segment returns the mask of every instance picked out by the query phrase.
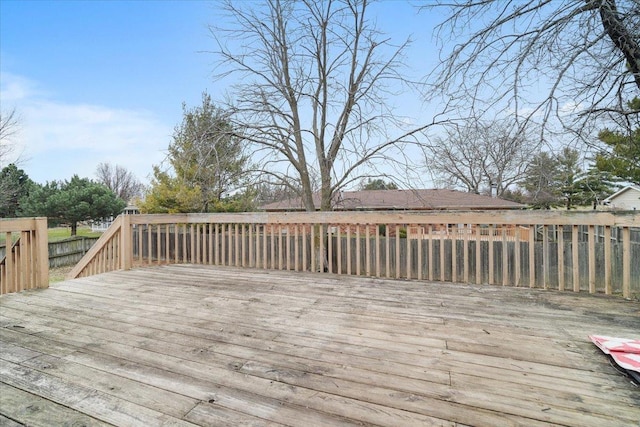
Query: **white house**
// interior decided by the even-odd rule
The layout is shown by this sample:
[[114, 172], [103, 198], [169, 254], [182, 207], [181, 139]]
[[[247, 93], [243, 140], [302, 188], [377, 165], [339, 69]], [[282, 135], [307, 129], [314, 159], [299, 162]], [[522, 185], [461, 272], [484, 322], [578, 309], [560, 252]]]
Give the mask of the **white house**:
[[[93, 221], [91, 224], [92, 232], [103, 232], [107, 230], [111, 225], [115, 219], [112, 216], [111, 218], [107, 218], [100, 220]], [[128, 205], [123, 210], [122, 214], [127, 215], [139, 214], [140, 212], [137, 207], [132, 205]]]
[[640, 187], [634, 185], [630, 185], [625, 187], [603, 200], [603, 204], [614, 210], [640, 210]]

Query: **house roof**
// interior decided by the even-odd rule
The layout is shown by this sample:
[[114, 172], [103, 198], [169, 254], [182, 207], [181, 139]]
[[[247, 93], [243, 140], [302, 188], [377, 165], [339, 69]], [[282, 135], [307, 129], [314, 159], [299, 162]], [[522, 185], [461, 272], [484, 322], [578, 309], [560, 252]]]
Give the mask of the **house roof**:
[[[348, 191], [336, 193], [334, 197], [333, 210], [476, 210], [499, 209], [523, 209], [525, 205], [493, 197], [447, 189], [417, 189], [415, 190], [380, 190]], [[272, 203], [262, 206], [261, 210], [272, 211], [287, 211], [304, 210], [304, 205], [301, 198], [293, 198], [286, 200]], [[314, 196], [314, 202], [315, 206], [320, 206], [320, 196], [317, 192]]]
[[603, 203], [610, 202], [621, 195], [622, 194], [628, 191], [635, 191], [639, 193], [640, 193], [640, 187], [639, 187], [635, 185], [629, 185], [625, 187], [624, 187], [615, 193], [603, 200]]

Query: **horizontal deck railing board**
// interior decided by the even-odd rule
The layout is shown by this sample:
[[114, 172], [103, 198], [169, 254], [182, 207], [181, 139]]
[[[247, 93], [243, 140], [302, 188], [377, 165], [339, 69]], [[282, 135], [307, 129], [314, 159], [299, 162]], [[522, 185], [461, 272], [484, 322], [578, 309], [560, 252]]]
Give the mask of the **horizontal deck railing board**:
[[485, 225], [496, 224], [519, 225], [536, 224], [559, 225], [586, 225], [640, 227], [640, 214], [634, 211], [599, 212], [585, 211], [444, 211], [431, 212], [391, 211], [387, 212], [367, 211], [339, 212], [291, 212], [217, 213], [207, 214], [195, 213], [173, 214], [129, 215], [131, 224], [158, 224], [223, 223], [227, 224], [244, 223], [295, 224], [402, 224], [480, 224]]
[[87, 261], [78, 265], [72, 277], [131, 267], [134, 262], [143, 264], [180, 263], [210, 264], [295, 271], [321, 271], [343, 275], [359, 275], [516, 286], [607, 293], [621, 293], [626, 297], [640, 293], [640, 242], [631, 242], [632, 230], [634, 239], [640, 234], [640, 214], [635, 213], [506, 211], [502, 212], [384, 212], [348, 212], [137, 215], [119, 217], [92, 256], [101, 262]]

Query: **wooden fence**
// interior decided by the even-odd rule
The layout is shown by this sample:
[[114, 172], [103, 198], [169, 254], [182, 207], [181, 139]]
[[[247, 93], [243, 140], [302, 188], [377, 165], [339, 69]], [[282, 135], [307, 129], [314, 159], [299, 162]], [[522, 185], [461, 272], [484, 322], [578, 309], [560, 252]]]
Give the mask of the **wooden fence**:
[[630, 240], [640, 227], [640, 214], [632, 212], [578, 212], [494, 211], [490, 212], [343, 212], [143, 215], [120, 216], [72, 271], [69, 277], [78, 277], [119, 269], [129, 269], [135, 264], [189, 263], [240, 266], [253, 268], [324, 272], [365, 276], [517, 286], [611, 294], [640, 295], [640, 244]]
[[49, 268], [54, 268], [64, 266], [74, 265], [80, 261], [98, 239], [98, 237], [76, 236], [53, 242], [49, 242], [48, 246], [49, 262]]
[[0, 295], [30, 289], [48, 287], [49, 275], [47, 244], [48, 239], [46, 218], [22, 218], [13, 220], [0, 219], [0, 232], [3, 236], [7, 247], [7, 253], [0, 260]]
[[[98, 237], [74, 236], [66, 239], [48, 243], [49, 263], [49, 268], [55, 268], [65, 266], [74, 265], [81, 260], [91, 247], [98, 239]], [[6, 248], [2, 242], [0, 245], [0, 260], [5, 256]]]

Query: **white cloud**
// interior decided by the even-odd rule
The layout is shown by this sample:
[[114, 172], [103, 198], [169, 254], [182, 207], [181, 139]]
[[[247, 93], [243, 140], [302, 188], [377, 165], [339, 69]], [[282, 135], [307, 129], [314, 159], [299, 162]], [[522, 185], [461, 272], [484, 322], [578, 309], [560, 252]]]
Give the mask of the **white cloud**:
[[566, 116], [573, 115], [579, 112], [584, 110], [585, 108], [584, 104], [578, 102], [572, 101], [568, 101], [559, 106], [559, 114], [562, 116]]
[[0, 99], [2, 99], [3, 109], [7, 108], [7, 104], [15, 104], [28, 98], [38, 94], [38, 89], [36, 83], [23, 77], [11, 73], [3, 72], [0, 75]]
[[84, 177], [95, 178], [95, 170], [98, 163], [105, 162], [121, 165], [134, 173], [141, 181], [146, 181], [153, 164], [159, 163], [164, 157], [163, 151], [167, 147], [173, 127], [164, 123], [152, 113], [147, 111], [112, 108], [108, 106], [85, 104], [70, 104], [53, 99], [40, 90], [37, 84], [25, 78], [11, 74], [3, 73], [0, 80], [1, 84], [2, 109], [15, 107], [20, 117], [20, 132], [15, 140], [17, 153], [21, 153], [21, 166], [34, 181], [40, 182], [70, 178], [74, 174]]

